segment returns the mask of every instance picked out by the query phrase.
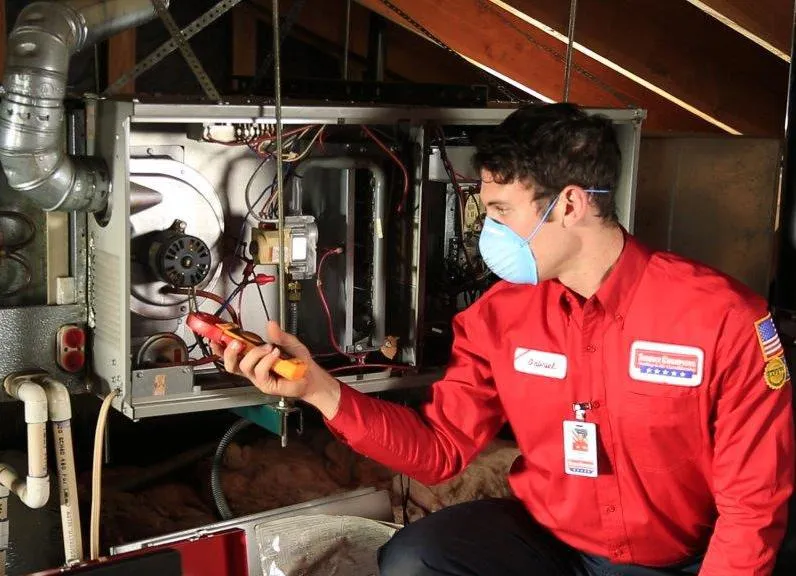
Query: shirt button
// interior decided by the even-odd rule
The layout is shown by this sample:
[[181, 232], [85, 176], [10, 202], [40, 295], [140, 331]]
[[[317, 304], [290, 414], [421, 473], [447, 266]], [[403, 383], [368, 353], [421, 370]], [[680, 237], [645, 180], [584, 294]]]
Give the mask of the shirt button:
[[599, 401], [594, 401], [592, 402], [591, 403], [591, 407], [592, 409], [596, 409], [600, 407], [600, 405], [601, 405]]
[[596, 347], [595, 346], [590, 344], [586, 347], [586, 351], [592, 353], [596, 351]]
[[615, 320], [619, 322], [621, 322], [625, 319], [624, 318], [622, 314], [616, 314], [615, 316]]
[[612, 513], [616, 511], [615, 506], [611, 505], [606, 508], [607, 512]]

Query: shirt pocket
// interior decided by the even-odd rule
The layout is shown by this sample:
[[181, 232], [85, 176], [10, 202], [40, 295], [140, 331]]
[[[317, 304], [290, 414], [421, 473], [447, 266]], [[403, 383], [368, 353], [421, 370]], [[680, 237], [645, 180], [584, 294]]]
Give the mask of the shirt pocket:
[[628, 466], [641, 470], [655, 472], [666, 472], [680, 468], [698, 459], [702, 448], [702, 430], [700, 416], [700, 388], [630, 381], [629, 388], [621, 395], [621, 404], [618, 417], [620, 437], [620, 448], [623, 452]]

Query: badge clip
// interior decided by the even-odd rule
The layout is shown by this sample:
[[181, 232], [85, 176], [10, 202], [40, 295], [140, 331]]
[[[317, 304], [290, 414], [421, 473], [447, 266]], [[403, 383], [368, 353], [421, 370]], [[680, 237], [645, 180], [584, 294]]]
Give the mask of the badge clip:
[[591, 402], [580, 402], [578, 403], [573, 403], [573, 410], [575, 417], [576, 421], [585, 421], [586, 412], [592, 408]]

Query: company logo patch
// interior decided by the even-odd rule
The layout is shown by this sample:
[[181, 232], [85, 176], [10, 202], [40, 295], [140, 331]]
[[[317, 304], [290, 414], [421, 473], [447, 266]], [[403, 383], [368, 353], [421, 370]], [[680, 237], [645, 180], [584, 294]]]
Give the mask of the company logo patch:
[[629, 371], [630, 377], [636, 380], [654, 383], [688, 387], [694, 387], [700, 385], [702, 381], [704, 365], [704, 353], [700, 348], [672, 344], [643, 341], [635, 341], [631, 346]]
[[768, 360], [765, 366], [764, 373], [764, 378], [768, 387], [775, 390], [781, 389], [790, 379], [788, 367], [783, 357], [779, 356]]
[[763, 355], [764, 360], [768, 360], [784, 353], [778, 333], [771, 314], [770, 313], [755, 322], [755, 327], [757, 336]]
[[564, 355], [519, 347], [515, 349], [514, 360], [514, 369], [518, 372], [558, 379], [565, 379], [567, 371], [567, 357]]

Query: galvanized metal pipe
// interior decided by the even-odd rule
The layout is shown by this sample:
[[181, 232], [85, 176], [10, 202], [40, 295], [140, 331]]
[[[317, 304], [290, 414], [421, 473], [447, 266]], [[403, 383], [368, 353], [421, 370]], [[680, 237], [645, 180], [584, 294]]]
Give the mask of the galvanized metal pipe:
[[153, 18], [156, 14], [150, 0], [70, 0], [63, 2], [32, 2], [24, 8], [8, 38], [7, 57], [3, 85], [5, 90], [0, 108], [0, 162], [11, 187], [45, 210], [102, 212], [106, 208], [111, 186], [106, 163], [98, 158], [69, 156], [65, 153], [63, 143], [63, 128], [65, 117], [63, 102], [66, 93], [69, 60], [73, 54], [123, 30], [139, 25]]

